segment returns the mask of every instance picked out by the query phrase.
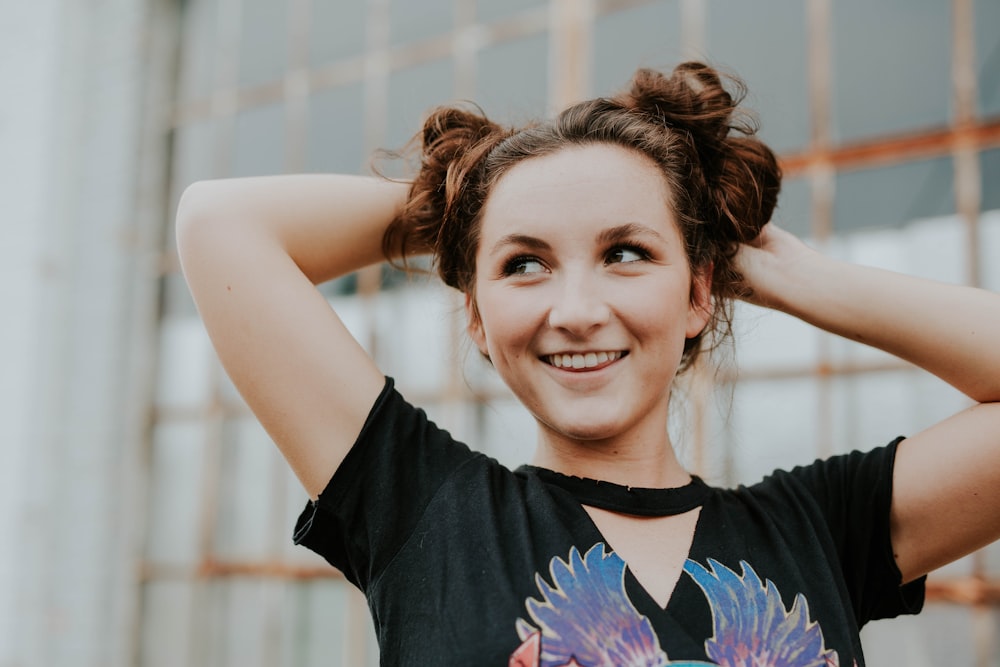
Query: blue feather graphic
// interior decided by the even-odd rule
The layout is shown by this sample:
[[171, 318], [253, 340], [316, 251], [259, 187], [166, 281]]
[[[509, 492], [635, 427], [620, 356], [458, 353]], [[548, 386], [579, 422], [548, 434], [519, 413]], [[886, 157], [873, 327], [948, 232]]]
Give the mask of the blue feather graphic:
[[749, 564], [741, 560], [742, 576], [716, 561], [708, 559], [710, 570], [689, 558], [684, 568], [708, 598], [713, 617], [714, 635], [704, 643], [708, 657], [722, 667], [832, 667], [840, 664], [836, 652], [825, 648], [821, 627], [809, 619], [808, 603], [803, 595], [797, 595], [790, 610], [786, 611], [777, 588], [770, 580], [763, 582]]

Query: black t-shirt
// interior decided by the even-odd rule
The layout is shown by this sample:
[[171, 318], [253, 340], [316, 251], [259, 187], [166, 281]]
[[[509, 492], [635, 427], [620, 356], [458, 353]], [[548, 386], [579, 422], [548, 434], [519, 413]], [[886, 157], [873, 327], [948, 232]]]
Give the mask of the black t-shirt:
[[[795, 667], [864, 664], [858, 633], [866, 621], [919, 611], [923, 601], [923, 580], [903, 586], [892, 556], [888, 525], [893, 461], [897, 441], [868, 453], [857, 452], [771, 475], [756, 485], [728, 490], [711, 487], [698, 479], [677, 489], [636, 489], [584, 480], [529, 466], [513, 471], [457, 442], [404, 400], [388, 380], [357, 441], [319, 499], [304, 509], [294, 539], [325, 557], [366, 594], [375, 625], [383, 665], [580, 665], [785, 665]], [[658, 605], [611, 550], [582, 505], [644, 515], [670, 515], [701, 508], [686, 566], [665, 608]], [[769, 657], [758, 664], [745, 661], [749, 656]]]

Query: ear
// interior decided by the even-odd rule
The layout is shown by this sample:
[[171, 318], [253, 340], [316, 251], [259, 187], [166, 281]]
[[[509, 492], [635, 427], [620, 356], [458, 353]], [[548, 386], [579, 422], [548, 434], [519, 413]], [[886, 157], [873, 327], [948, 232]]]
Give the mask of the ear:
[[473, 292], [466, 292], [464, 302], [467, 322], [466, 323], [466, 330], [470, 338], [484, 356], [488, 358], [488, 350], [486, 342], [485, 335]]
[[707, 325], [712, 313], [712, 302], [711, 291], [713, 267], [713, 263], [709, 263], [699, 269], [692, 270], [692, 282], [687, 320], [686, 333], [687, 338], [692, 338], [700, 334]]

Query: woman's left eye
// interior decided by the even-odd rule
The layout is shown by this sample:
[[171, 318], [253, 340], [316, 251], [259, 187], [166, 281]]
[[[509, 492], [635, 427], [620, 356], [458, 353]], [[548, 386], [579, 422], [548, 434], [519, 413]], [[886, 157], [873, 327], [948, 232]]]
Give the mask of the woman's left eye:
[[645, 260], [649, 257], [648, 253], [640, 248], [628, 246], [621, 246], [612, 249], [606, 256], [606, 263], [610, 264], [615, 263], [628, 263]]

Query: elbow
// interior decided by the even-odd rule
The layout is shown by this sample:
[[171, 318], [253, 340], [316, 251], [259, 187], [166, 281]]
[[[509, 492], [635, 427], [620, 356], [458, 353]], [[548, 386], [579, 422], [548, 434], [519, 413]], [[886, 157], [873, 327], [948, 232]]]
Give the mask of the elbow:
[[179, 252], [183, 252], [185, 246], [191, 235], [192, 231], [201, 227], [209, 220], [213, 219], [212, 208], [212, 181], [197, 181], [187, 186], [180, 197], [175, 218], [175, 234]]

